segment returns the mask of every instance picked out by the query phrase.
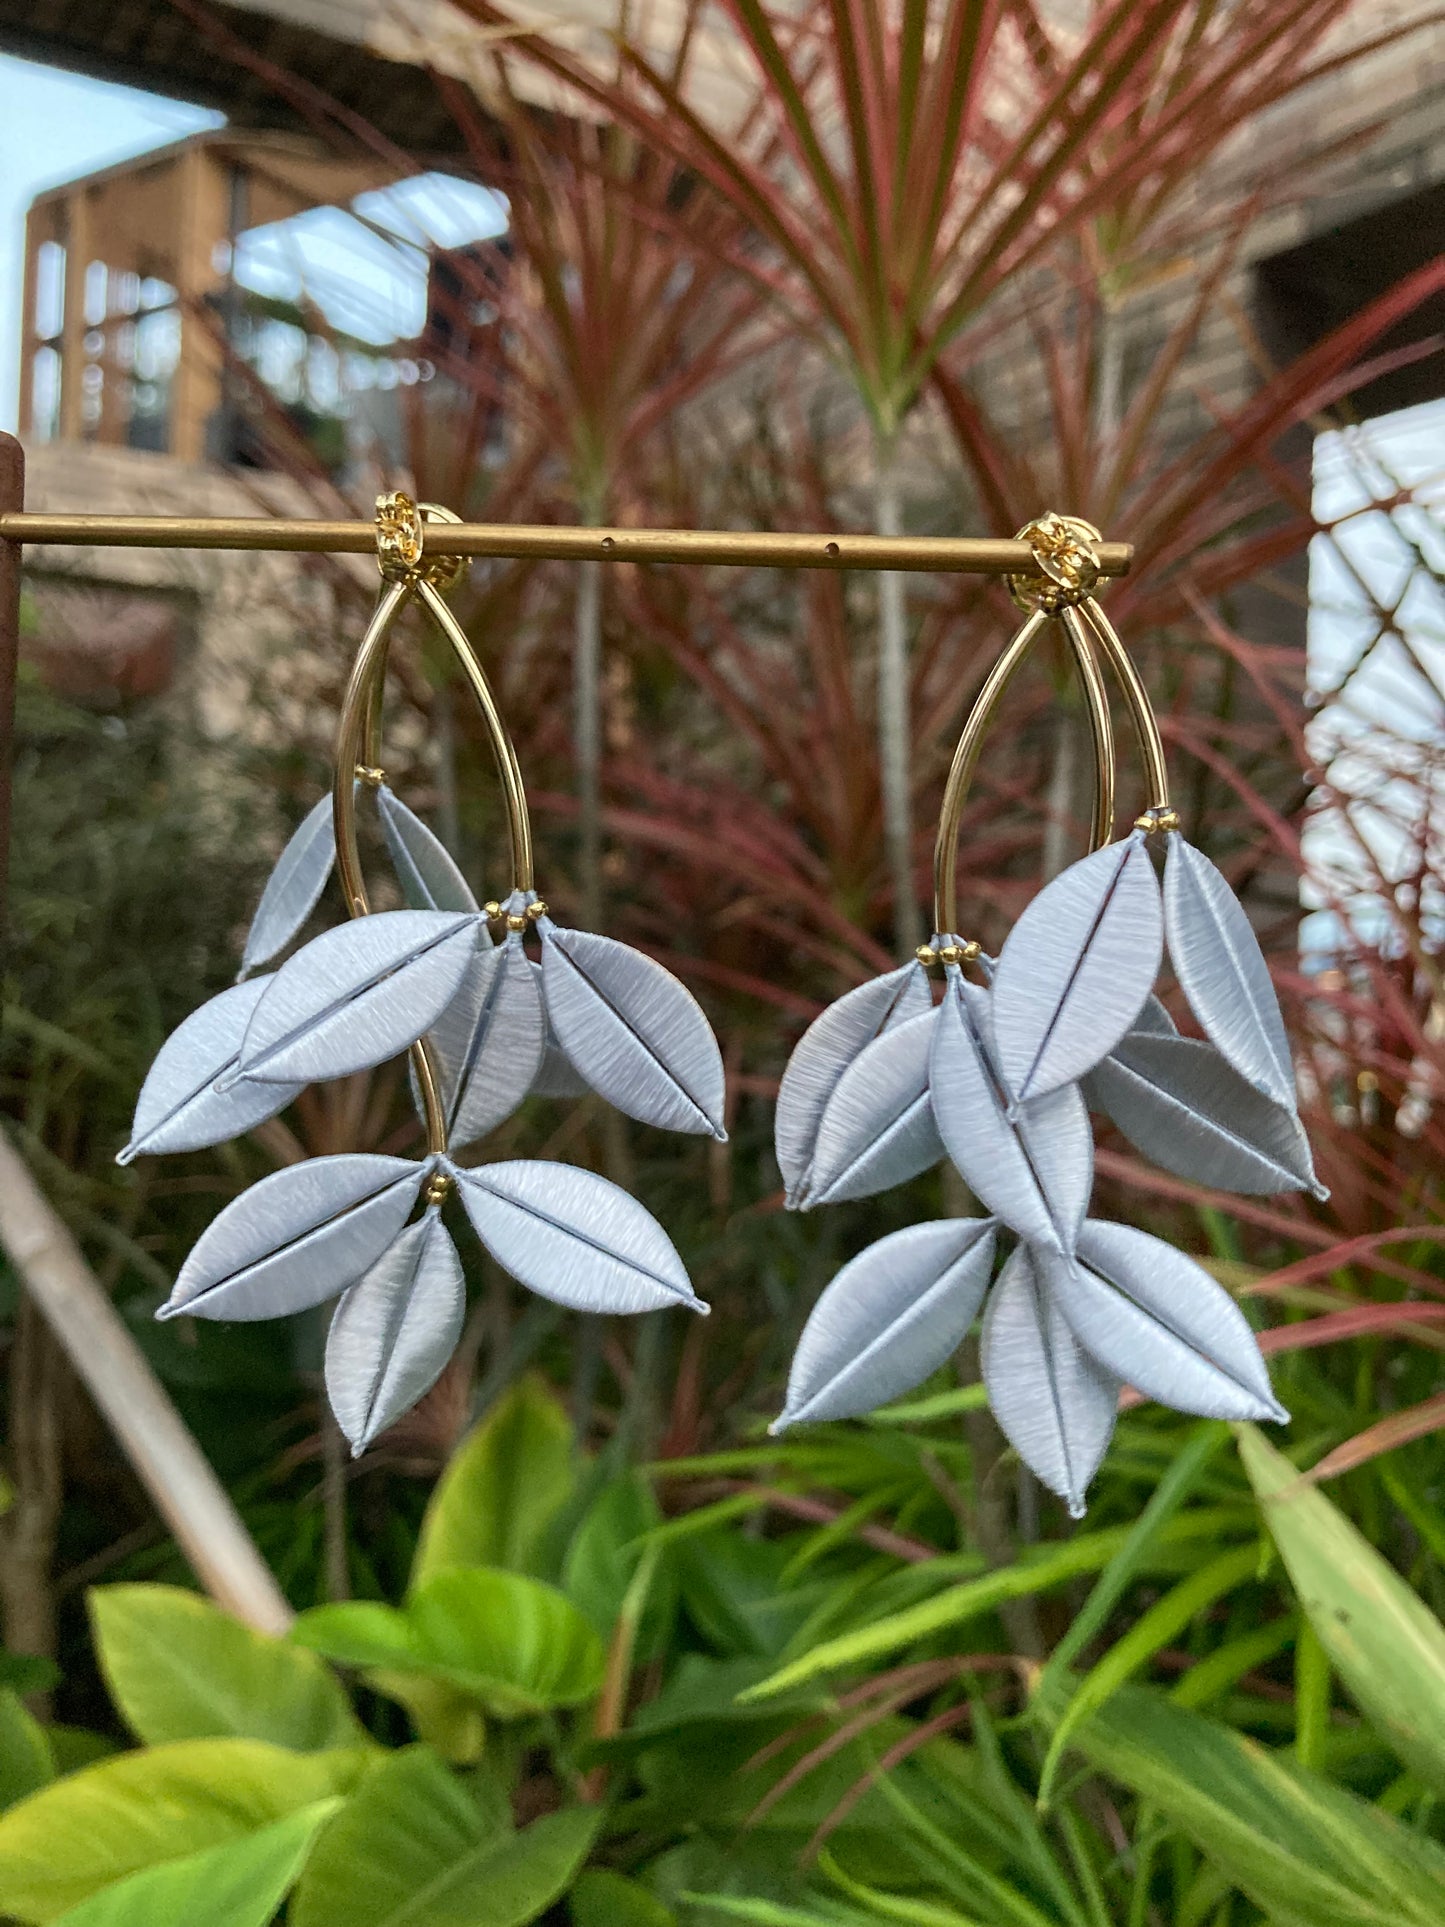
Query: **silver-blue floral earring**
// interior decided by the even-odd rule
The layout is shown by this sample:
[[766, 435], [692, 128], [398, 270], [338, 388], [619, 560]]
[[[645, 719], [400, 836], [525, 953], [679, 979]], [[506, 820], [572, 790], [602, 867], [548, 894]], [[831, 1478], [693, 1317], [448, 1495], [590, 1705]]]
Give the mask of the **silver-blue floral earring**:
[[[1267, 967], [1247, 917], [1220, 871], [1181, 835], [1157, 724], [1136, 669], [1095, 596], [1097, 531], [1074, 519], [1045, 514], [1020, 534], [1033, 545], [1045, 582], [1009, 584], [1027, 616], [986, 680], [959, 742], [945, 793], [935, 851], [935, 936], [912, 963], [852, 990], [820, 1015], [796, 1046], [779, 1090], [775, 1143], [790, 1206], [800, 1209], [878, 1194], [948, 1157], [989, 1216], [944, 1219], [894, 1232], [860, 1252], [827, 1286], [804, 1327], [776, 1431], [803, 1421], [857, 1416], [904, 1394], [950, 1358], [982, 1309], [981, 1370], [992, 1410], [1021, 1459], [1077, 1514], [1111, 1437], [1122, 1384], [1181, 1410], [1219, 1418], [1284, 1420], [1253, 1333], [1232, 1298], [1196, 1261], [1144, 1231], [1087, 1217], [1094, 1169], [1090, 1107], [1108, 1115], [1139, 1150], [1167, 1169], [1216, 1188], [1256, 1194], [1306, 1189], [1322, 1196], [1298, 1113], [1291, 1051]], [[1061, 624], [1082, 683], [1095, 741], [1094, 849], [1040, 890], [994, 960], [958, 935], [955, 874], [960, 820], [985, 731], [1004, 689], [1049, 624]], [[1138, 737], [1151, 800], [1126, 837], [1113, 841], [1115, 751], [1101, 662], [1115, 674]], [[1153, 989], [1165, 947], [1204, 1040], [1182, 1037]], [[1013, 1244], [995, 1278], [999, 1234]], [[1162, 888], [1151, 851], [1165, 845]], [[927, 973], [943, 969], [941, 1002]]]
[[[306, 1159], [263, 1178], [225, 1208], [193, 1248], [160, 1315], [257, 1321], [338, 1299], [327, 1342], [325, 1378], [336, 1417], [358, 1453], [434, 1384], [459, 1339], [465, 1304], [462, 1264], [441, 1213], [454, 1192], [476, 1236], [502, 1268], [538, 1294], [575, 1310], [628, 1314], [679, 1305], [705, 1313], [670, 1237], [635, 1198], [590, 1170], [543, 1160], [457, 1161], [534, 1093], [566, 1096], [594, 1090], [633, 1119], [678, 1131], [724, 1137], [723, 1061], [707, 1018], [685, 987], [651, 958], [611, 938], [558, 926], [534, 887], [531, 831], [518, 759], [481, 665], [443, 598], [463, 568], [461, 558], [426, 558], [426, 525], [457, 518], [398, 493], [377, 500], [377, 554], [383, 585], [341, 705], [333, 792], [309, 813], [279, 857], [247, 936], [239, 981], [192, 1014], [165, 1043], [146, 1077], [122, 1160], [202, 1148], [247, 1131], [284, 1108], [306, 1084], [368, 1069], [407, 1051], [427, 1148], [418, 1159], [355, 1152]], [[484, 718], [500, 777], [512, 855], [510, 892], [480, 905], [448, 850], [388, 786], [380, 762], [382, 695], [392, 625], [411, 600], [427, 612], [453, 651]], [[371, 797], [407, 908], [372, 914], [358, 850], [357, 798]], [[323, 932], [265, 971], [292, 943], [320, 901], [335, 869], [350, 921]]]

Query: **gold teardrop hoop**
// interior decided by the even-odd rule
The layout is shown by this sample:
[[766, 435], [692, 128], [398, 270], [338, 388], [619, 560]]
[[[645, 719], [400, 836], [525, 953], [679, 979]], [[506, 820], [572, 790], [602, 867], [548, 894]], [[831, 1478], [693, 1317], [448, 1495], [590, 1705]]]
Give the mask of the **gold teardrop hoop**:
[[[1026, 618], [989, 671], [966, 720], [952, 760], [941, 809], [934, 851], [934, 929], [948, 941], [958, 944], [957, 855], [962, 818], [986, 732], [1013, 678], [1051, 621], [1060, 622], [1083, 693], [1093, 746], [1095, 783], [1089, 847], [1099, 849], [1113, 838], [1117, 762], [1113, 726], [1101, 662], [1108, 665], [1121, 689], [1139, 747], [1151, 803], [1135, 824], [1150, 831], [1178, 827], [1170, 802], [1162, 738], [1144, 686], [1125, 648], [1094, 595], [1100, 573], [1096, 548], [1101, 532], [1080, 519], [1046, 512], [1019, 531], [1016, 539], [1031, 543], [1043, 579], [1007, 577], [1009, 593]], [[941, 953], [926, 945], [919, 955], [930, 962]]]
[[[414, 599], [427, 611], [456, 658], [483, 718], [499, 774], [510, 847], [512, 884], [506, 900], [534, 893], [533, 857], [529, 815], [518, 757], [481, 664], [443, 597], [460, 579], [466, 565], [465, 557], [426, 557], [426, 524], [460, 519], [439, 504], [418, 504], [399, 490], [376, 498], [377, 561], [383, 587], [355, 657], [341, 706], [336, 739], [333, 808], [338, 870], [348, 912], [353, 918], [368, 915], [371, 908], [359, 853], [355, 799], [357, 783], [378, 786], [384, 779], [381, 749], [382, 705], [388, 651], [394, 624], [407, 602]], [[412, 1047], [411, 1058], [423, 1104], [430, 1153], [446, 1151], [446, 1125], [434, 1059], [425, 1038]]]

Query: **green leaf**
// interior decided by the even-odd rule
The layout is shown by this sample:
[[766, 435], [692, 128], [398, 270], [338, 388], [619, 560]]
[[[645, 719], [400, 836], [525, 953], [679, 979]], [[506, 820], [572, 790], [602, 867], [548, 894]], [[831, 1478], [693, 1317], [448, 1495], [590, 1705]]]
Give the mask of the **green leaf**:
[[574, 1605], [557, 1589], [516, 1573], [484, 1568], [460, 1568], [439, 1572], [420, 1587], [402, 1610], [367, 1601], [317, 1608], [299, 1616], [291, 1637], [340, 1663], [402, 1674], [413, 1673], [448, 1685], [500, 1719], [520, 1717], [587, 1701], [599, 1691], [606, 1665], [602, 1641]]
[[1409, 1586], [1321, 1491], [1302, 1482], [1296, 1468], [1251, 1426], [1236, 1427], [1241, 1458], [1303, 1608], [1329, 1660], [1353, 1698], [1407, 1764], [1438, 1793], [1445, 1793], [1445, 1629]]
[[1379, 1809], [1275, 1756], [1247, 1738], [1173, 1704], [1149, 1688], [1124, 1687], [1077, 1732], [1074, 1744], [1095, 1767], [1130, 1788], [1173, 1821], [1224, 1874], [1262, 1908], [1274, 1927], [1434, 1927], [1445, 1917], [1445, 1853], [1431, 1841], [1408, 1831]]
[[308, 1806], [250, 1836], [135, 1873], [94, 1895], [63, 1916], [57, 1927], [198, 1927], [266, 1927], [298, 1878], [317, 1831], [342, 1803], [334, 1797]]
[[303, 1755], [251, 1739], [206, 1739], [179, 1742], [111, 1757], [42, 1789], [0, 1816], [0, 1909], [29, 1922], [49, 1923], [99, 1890], [139, 1870], [250, 1835], [298, 1810], [350, 1788], [366, 1757], [358, 1750]]
[[13, 1691], [0, 1689], [0, 1809], [8, 1808], [50, 1783], [57, 1772], [52, 1748], [44, 1729], [32, 1717]]
[[236, 1736], [263, 1740], [304, 1753], [365, 1743], [365, 1736], [336, 1677], [313, 1654], [289, 1643], [254, 1632], [191, 1591], [163, 1585], [127, 1584], [94, 1589], [88, 1599], [100, 1664], [112, 1697], [130, 1729], [141, 1741], [152, 1744], [192, 1738]]
[[644, 1886], [611, 1869], [590, 1867], [580, 1874], [568, 1898], [573, 1927], [677, 1927], [677, 1915]]
[[[750, 1689], [743, 1697], [750, 1699], [769, 1697], [835, 1669], [863, 1664], [944, 1631], [952, 1631], [990, 1612], [1007, 1600], [1049, 1591], [1078, 1576], [1103, 1569], [1133, 1536], [1129, 1528], [1113, 1528], [1038, 1548], [1013, 1565], [951, 1587], [908, 1608], [821, 1643]], [[1206, 1522], [1187, 1516], [1173, 1520], [1157, 1537], [1160, 1547], [1195, 1537]]]
[[567, 1889], [590, 1848], [601, 1820], [600, 1810], [577, 1807], [538, 1821], [521, 1833], [498, 1832], [432, 1751], [418, 1746], [390, 1756], [371, 1769], [354, 1796], [319, 1839], [290, 1908], [290, 1927], [517, 1927], [541, 1913]]
[[1162, 1648], [1176, 1639], [1205, 1608], [1252, 1577], [1259, 1567], [1257, 1547], [1248, 1545], [1223, 1554], [1187, 1576], [1146, 1611], [1109, 1649], [1079, 1684], [1054, 1729], [1043, 1767], [1037, 1796], [1040, 1809], [1047, 1812], [1061, 1760], [1078, 1725], [1105, 1704], [1112, 1694]]
[[[642, 1472], [632, 1471], [604, 1486], [587, 1510], [568, 1548], [562, 1575], [563, 1588], [604, 1640], [610, 1637], [642, 1557], [644, 1537], [661, 1523], [661, 1514], [650, 1483]], [[677, 1587], [670, 1565], [665, 1564], [654, 1574], [634, 1645], [634, 1664], [659, 1657], [665, 1649], [677, 1602]]]
[[535, 1375], [522, 1379], [462, 1441], [436, 1486], [426, 1510], [409, 1583], [413, 1589], [447, 1568], [489, 1566], [536, 1574], [542, 1571], [540, 1556], [547, 1529], [570, 1495], [576, 1474], [571, 1425], [562, 1406]]

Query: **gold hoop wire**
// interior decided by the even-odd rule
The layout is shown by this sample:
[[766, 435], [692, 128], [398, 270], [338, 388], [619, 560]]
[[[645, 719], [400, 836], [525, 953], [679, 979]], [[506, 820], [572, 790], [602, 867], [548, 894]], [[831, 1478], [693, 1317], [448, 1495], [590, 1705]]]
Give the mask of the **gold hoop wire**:
[[[362, 917], [372, 913], [359, 852], [355, 799], [356, 783], [381, 783], [381, 726], [386, 665], [392, 628], [406, 602], [414, 597], [426, 609], [460, 665], [483, 718], [499, 773], [510, 846], [512, 878], [510, 896], [534, 893], [533, 855], [529, 817], [518, 757], [481, 664], [443, 597], [465, 571], [464, 557], [425, 557], [425, 530], [427, 522], [458, 522], [456, 515], [437, 504], [417, 504], [400, 492], [377, 497], [377, 558], [383, 586], [352, 665], [338, 719], [332, 799], [338, 870], [349, 916]], [[410, 1052], [423, 1107], [429, 1153], [440, 1154], [447, 1149], [447, 1129], [435, 1059], [424, 1038]]]
[[[1122, 692], [1140, 749], [1150, 803], [1135, 825], [1153, 831], [1178, 826], [1169, 798], [1168, 778], [1161, 734], [1144, 686], [1123, 644], [1091, 592], [1099, 577], [1096, 549], [1100, 532], [1080, 519], [1047, 513], [1025, 527], [1015, 539], [1031, 542], [1045, 583], [1009, 577], [1009, 593], [1028, 614], [985, 678], [960, 734], [945, 787], [934, 850], [934, 931], [951, 943], [958, 936], [957, 855], [962, 818], [986, 733], [1010, 683], [1050, 621], [1061, 623], [1083, 692], [1092, 741], [1096, 776], [1089, 845], [1094, 851], [1113, 839], [1117, 761], [1111, 714], [1099, 658], [1107, 662]], [[919, 953], [934, 956], [931, 945]]]

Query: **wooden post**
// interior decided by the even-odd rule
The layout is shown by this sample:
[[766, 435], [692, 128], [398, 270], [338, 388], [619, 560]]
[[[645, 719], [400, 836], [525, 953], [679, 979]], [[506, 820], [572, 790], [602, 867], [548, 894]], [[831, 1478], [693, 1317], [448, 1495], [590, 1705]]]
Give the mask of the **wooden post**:
[[21, 347], [17, 425], [21, 432], [34, 434], [34, 366], [38, 343], [36, 320], [38, 281], [38, 258], [40, 243], [36, 213], [32, 208], [26, 219], [22, 284]]
[[81, 441], [84, 433], [83, 408], [84, 338], [87, 330], [84, 312], [86, 271], [90, 260], [90, 213], [87, 193], [82, 187], [69, 194], [66, 201], [66, 243], [59, 424], [59, 438], [64, 441]]
[[[22, 544], [0, 538], [0, 956], [8, 940], [8, 878], [11, 820], [15, 700], [19, 646]], [[24, 502], [25, 459], [21, 444], [12, 436], [0, 432], [0, 512], [23, 511]]]
[[218, 282], [212, 251], [225, 234], [226, 179], [214, 157], [201, 142], [183, 149], [176, 158], [178, 209], [175, 250], [175, 282], [181, 319], [181, 347], [172, 385], [169, 452], [181, 461], [200, 464], [206, 460], [208, 427], [221, 404], [221, 355], [201, 315], [201, 306]]

